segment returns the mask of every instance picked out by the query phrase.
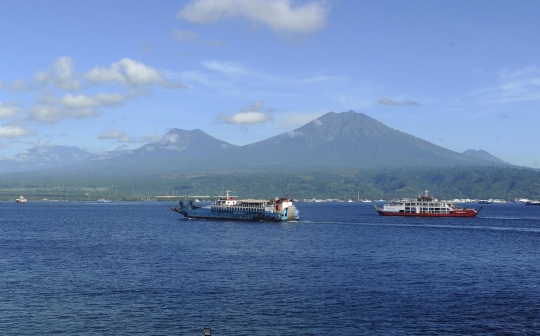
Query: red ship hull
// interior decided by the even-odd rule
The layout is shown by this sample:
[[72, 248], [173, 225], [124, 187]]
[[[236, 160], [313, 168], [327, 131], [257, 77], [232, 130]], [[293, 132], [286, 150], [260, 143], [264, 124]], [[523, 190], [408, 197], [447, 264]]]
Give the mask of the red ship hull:
[[397, 212], [393, 212], [378, 210], [379, 215], [386, 216], [398, 216], [421, 217], [474, 217], [480, 212], [481, 208], [479, 208], [478, 211], [471, 209], [460, 210], [447, 214], [425, 213], [411, 213]]

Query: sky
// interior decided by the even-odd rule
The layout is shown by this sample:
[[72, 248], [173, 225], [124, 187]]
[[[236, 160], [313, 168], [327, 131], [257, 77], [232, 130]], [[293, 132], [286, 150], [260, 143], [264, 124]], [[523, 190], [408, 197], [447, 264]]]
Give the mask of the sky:
[[457, 1], [249, 0], [137, 1], [127, 0], [40, 1], [3, 1], [0, 16], [1, 41], [0, 64], [0, 158], [11, 159], [35, 146], [50, 145], [75, 146], [93, 152], [138, 148], [149, 142], [159, 141], [171, 128], [199, 129], [216, 138], [237, 145], [253, 143], [297, 128], [329, 112], [361, 112], [393, 128], [458, 152], [470, 149], [482, 149], [512, 164], [540, 169], [540, 1]]

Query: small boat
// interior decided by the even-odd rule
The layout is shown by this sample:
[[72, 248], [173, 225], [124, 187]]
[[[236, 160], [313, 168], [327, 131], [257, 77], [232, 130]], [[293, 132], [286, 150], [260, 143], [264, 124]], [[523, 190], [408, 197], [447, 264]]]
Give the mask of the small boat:
[[27, 203], [28, 201], [24, 196], [20, 196], [20, 197], [15, 199], [15, 202], [18, 203]]
[[440, 201], [433, 197], [428, 195], [427, 189], [424, 196], [421, 196], [415, 199], [409, 199], [398, 202], [394, 202], [390, 204], [384, 204], [382, 209], [373, 204], [378, 213], [383, 216], [405, 216], [428, 217], [475, 217], [482, 208], [481, 206], [478, 210], [465, 208], [457, 207], [450, 201]]
[[99, 199], [98, 198], [97, 203], [108, 203], [109, 201], [105, 199]]
[[532, 200], [534, 201], [528, 201], [524, 204], [527, 205], [535, 205], [540, 206], [540, 201], [536, 200]]
[[493, 203], [493, 199], [487, 199], [483, 200], [478, 200], [478, 202], [476, 203], [481, 204], [491, 204]]
[[219, 197], [219, 199], [211, 204], [206, 206], [198, 206], [192, 201], [182, 201], [175, 207], [171, 207], [172, 210], [181, 214], [186, 218], [201, 219], [216, 219], [239, 220], [268, 221], [290, 221], [299, 220], [299, 212], [288, 197], [284, 198], [276, 198], [268, 200], [245, 199], [239, 200], [234, 196], [229, 195], [230, 190], [227, 190], [225, 197]]

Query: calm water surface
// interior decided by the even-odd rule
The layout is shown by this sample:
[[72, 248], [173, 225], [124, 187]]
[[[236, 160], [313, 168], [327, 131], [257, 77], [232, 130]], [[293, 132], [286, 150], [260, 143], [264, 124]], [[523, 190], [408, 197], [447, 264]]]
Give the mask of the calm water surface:
[[172, 203], [137, 203], [33, 202], [22, 204], [0, 203], [0, 331], [4, 335], [203, 335], [202, 327], [211, 327], [213, 335], [529, 335], [540, 334], [540, 208], [514, 204], [485, 206], [477, 218], [394, 218], [378, 216], [371, 205], [355, 203], [298, 203], [302, 221], [294, 223], [262, 223], [186, 220], [168, 208]]

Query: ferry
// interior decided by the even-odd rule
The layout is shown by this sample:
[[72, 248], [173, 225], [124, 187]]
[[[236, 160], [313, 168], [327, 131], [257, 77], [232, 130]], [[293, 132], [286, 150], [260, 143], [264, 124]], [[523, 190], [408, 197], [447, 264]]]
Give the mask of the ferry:
[[427, 189], [424, 196], [421, 196], [415, 199], [410, 199], [383, 205], [382, 209], [373, 204], [378, 213], [383, 216], [405, 216], [428, 217], [475, 217], [480, 211], [482, 207], [477, 210], [473, 209], [457, 207], [451, 202], [447, 201], [440, 201], [433, 197], [428, 195]]
[[195, 219], [215, 219], [238, 220], [267, 221], [292, 221], [299, 220], [299, 212], [288, 197], [284, 198], [276, 198], [268, 200], [263, 200], [249, 199], [239, 200], [234, 196], [229, 195], [230, 190], [227, 190], [225, 196], [206, 206], [199, 206], [192, 201], [182, 201], [175, 207], [171, 207], [172, 210], [181, 214], [186, 218]]

